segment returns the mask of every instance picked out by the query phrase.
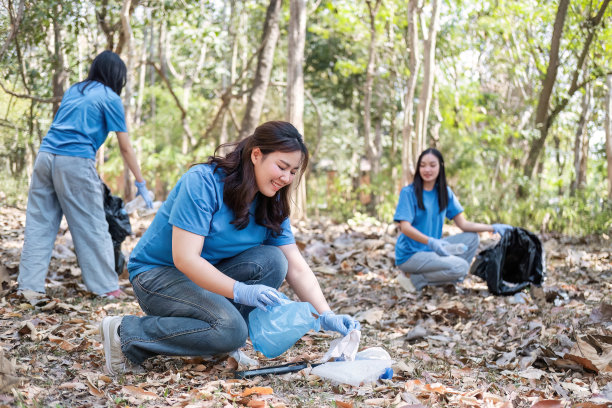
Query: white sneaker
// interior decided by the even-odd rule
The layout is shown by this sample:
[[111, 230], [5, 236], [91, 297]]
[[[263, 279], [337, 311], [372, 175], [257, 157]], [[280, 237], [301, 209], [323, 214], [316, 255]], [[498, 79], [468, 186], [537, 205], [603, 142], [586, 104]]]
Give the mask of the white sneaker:
[[258, 367], [259, 365], [259, 361], [251, 358], [244, 353], [240, 348], [229, 353], [229, 356], [235, 359], [238, 364], [241, 365], [249, 367]]
[[409, 277], [405, 277], [407, 276], [402, 272], [400, 272], [396, 279], [397, 281], [404, 290], [408, 292], [413, 293], [417, 292], [416, 288], [414, 286]]
[[121, 324], [122, 317], [118, 316], [112, 317], [105, 317], [99, 325], [99, 331], [104, 350], [105, 358], [105, 367], [109, 374], [114, 375], [130, 372], [137, 374], [146, 372], [141, 366], [133, 363], [126, 358], [121, 350], [121, 346], [120, 337], [117, 330]]

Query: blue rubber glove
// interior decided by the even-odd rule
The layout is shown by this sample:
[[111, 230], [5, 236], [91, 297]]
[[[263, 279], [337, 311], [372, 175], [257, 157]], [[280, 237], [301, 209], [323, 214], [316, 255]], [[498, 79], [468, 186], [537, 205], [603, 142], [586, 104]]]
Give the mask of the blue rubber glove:
[[320, 315], [321, 329], [326, 330], [334, 331], [338, 332], [344, 336], [348, 334], [351, 330], [360, 330], [361, 328], [360, 323], [349, 315], [335, 315], [333, 311], [328, 311]]
[[269, 307], [281, 305], [283, 303], [282, 294], [273, 288], [262, 284], [248, 285], [238, 281], [236, 281], [233, 288], [234, 302], [249, 306], [256, 307], [262, 310], [267, 311]]
[[446, 250], [444, 247], [448, 244], [446, 242], [440, 239], [433, 238], [429, 238], [427, 246], [433, 251], [440, 256], [450, 256], [450, 255]]
[[153, 208], [153, 203], [150, 197], [149, 191], [147, 190], [146, 185], [146, 181], [143, 180], [142, 182], [135, 181], [135, 185], [138, 191], [136, 195], [136, 196], [141, 195], [144, 200], [146, 205], [149, 209]]
[[513, 228], [512, 226], [505, 224], [492, 224], [492, 225], [494, 232], [495, 233], [500, 234], [498, 235], [503, 236], [505, 232]]

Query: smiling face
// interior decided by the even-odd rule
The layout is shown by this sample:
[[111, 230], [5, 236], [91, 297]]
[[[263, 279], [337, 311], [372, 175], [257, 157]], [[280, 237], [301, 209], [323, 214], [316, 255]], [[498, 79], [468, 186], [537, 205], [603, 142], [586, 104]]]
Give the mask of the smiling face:
[[425, 189], [429, 190], [434, 187], [435, 183], [440, 172], [440, 163], [438, 159], [435, 155], [431, 154], [425, 154], [421, 159], [419, 170], [419, 173], [423, 181], [423, 185]]
[[272, 197], [281, 189], [292, 183], [296, 173], [300, 170], [303, 155], [301, 151], [285, 152], [277, 151], [264, 155], [259, 148], [254, 148], [251, 153], [251, 158], [254, 168], [255, 177], [258, 190], [260, 193], [268, 197]]

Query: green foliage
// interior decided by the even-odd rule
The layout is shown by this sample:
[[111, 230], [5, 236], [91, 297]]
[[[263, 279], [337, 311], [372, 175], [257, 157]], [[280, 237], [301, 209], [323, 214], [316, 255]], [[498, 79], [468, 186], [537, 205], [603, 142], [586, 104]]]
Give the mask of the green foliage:
[[[524, 161], [539, 133], [533, 122], [543, 76], [547, 69], [550, 37], [557, 7], [543, 7], [533, 0], [476, 2], [442, 2], [437, 40], [434, 97], [430, 110], [428, 144], [435, 144], [445, 155], [448, 180], [464, 205], [468, 219], [484, 222], [501, 221], [538, 230], [571, 232], [578, 234], [609, 231], [610, 208], [606, 197], [606, 159], [601, 136], [605, 113], [601, 107], [607, 91], [603, 78], [609, 67], [609, 51], [612, 47], [611, 6], [602, 19], [606, 24], [596, 28], [584, 71], [577, 82], [590, 81], [593, 91], [593, 107], [587, 128], [591, 139], [586, 185], [572, 198], [568, 191], [573, 178], [573, 144], [580, 113], [580, 88], [553, 121], [536, 176], [529, 180], [523, 174]], [[370, 18], [366, 3], [346, 0], [322, 0], [315, 9], [309, 1], [305, 52], [304, 81], [309, 97], [304, 100], [304, 137], [313, 156], [307, 195], [311, 214], [327, 213], [337, 220], [360, 220], [370, 217], [391, 223], [400, 186], [404, 100], [410, 74], [418, 77], [414, 102], [417, 106], [422, 77], [423, 37], [430, 21], [430, 3], [424, 3], [418, 19], [420, 71], [409, 72], [407, 1], [383, 0], [375, 20], [376, 48], [370, 134], [381, 135], [380, 173], [369, 184], [361, 180], [360, 161], [365, 155], [363, 119], [364, 86], [370, 38]], [[150, 187], [165, 195], [191, 163], [206, 161], [222, 134], [234, 141], [246, 107], [268, 2], [248, 0], [237, 2], [137, 2], [131, 20], [135, 53], [131, 113], [140, 115], [131, 128], [132, 142]], [[121, 0], [58, 3], [28, 0], [18, 36], [0, 57], [0, 82], [12, 92], [44, 99], [51, 96], [57, 49], [53, 43], [54, 27], [62, 27], [60, 47], [69, 85], [81, 80], [93, 57], [110, 42], [117, 46], [119, 35]], [[10, 205], [25, 202], [28, 171], [52, 118], [52, 104], [0, 93], [0, 188]], [[558, 78], [551, 101], [551, 110], [568, 97], [571, 79], [593, 17], [604, 1], [571, 1], [562, 38]], [[285, 119], [289, 7], [285, 1], [281, 16], [281, 31], [261, 121]], [[124, 167], [114, 135], [105, 144], [105, 163], [99, 167], [111, 189]], [[231, 112], [226, 112], [224, 133], [221, 128], [222, 118], [209, 130], [220, 105], [220, 97], [233, 80]], [[0, 32], [8, 33], [11, 25], [5, 5], [0, 6]], [[102, 31], [95, 12], [104, 17], [113, 32], [109, 37]], [[193, 149], [182, 126], [188, 126], [199, 147]], [[188, 112], [183, 124], [182, 113], [168, 87]], [[523, 200], [516, 197], [518, 187], [529, 192]], [[151, 63], [164, 71], [167, 81], [158, 75]], [[375, 199], [375, 205], [365, 204], [367, 196]]]

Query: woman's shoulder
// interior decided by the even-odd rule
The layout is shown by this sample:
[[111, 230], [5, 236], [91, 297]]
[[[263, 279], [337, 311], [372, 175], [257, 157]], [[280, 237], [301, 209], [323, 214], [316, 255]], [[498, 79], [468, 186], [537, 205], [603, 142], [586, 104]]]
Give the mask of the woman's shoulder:
[[413, 183], [410, 183], [401, 189], [401, 193], [408, 194], [414, 194], [415, 191]]
[[216, 167], [215, 165], [206, 163], [202, 163], [193, 166], [187, 171], [185, 175], [192, 178], [197, 178], [210, 181], [215, 183], [222, 184], [223, 182], [223, 176], [224, 174], [222, 169]]

